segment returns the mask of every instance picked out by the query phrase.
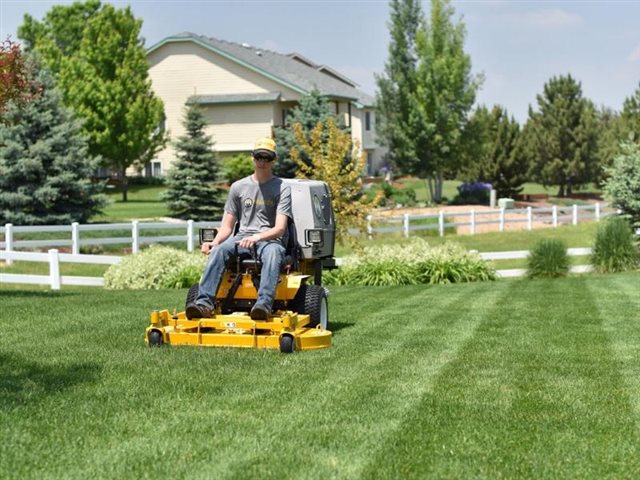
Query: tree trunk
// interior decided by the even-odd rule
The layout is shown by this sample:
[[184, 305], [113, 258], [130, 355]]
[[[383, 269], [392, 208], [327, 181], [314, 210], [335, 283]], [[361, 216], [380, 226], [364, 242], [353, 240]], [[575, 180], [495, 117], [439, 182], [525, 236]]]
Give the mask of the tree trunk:
[[435, 195], [433, 182], [431, 177], [426, 178], [426, 182], [428, 190], [429, 197], [431, 201], [432, 203]]
[[560, 184], [557, 196], [560, 197], [565, 197], [565, 186]]
[[122, 201], [127, 203], [128, 199], [128, 181], [126, 173], [126, 168], [127, 167], [123, 168], [121, 172], [122, 190]]

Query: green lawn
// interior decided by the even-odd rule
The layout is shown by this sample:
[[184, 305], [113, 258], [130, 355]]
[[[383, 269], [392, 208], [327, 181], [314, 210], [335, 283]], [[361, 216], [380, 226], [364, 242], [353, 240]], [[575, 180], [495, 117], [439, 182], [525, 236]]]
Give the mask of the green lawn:
[[143, 337], [150, 309], [181, 307], [185, 291], [110, 292], [97, 289], [65, 289], [61, 292], [0, 289], [2, 343], [0, 369], [0, 478], [382, 478], [637, 478], [640, 467], [640, 325], [636, 317], [640, 307], [640, 273], [605, 276], [584, 276], [552, 281], [519, 280], [431, 287], [332, 288], [330, 304], [335, 343], [330, 349], [285, 355], [276, 351], [188, 348], [146, 349]]
[[165, 204], [160, 198], [160, 194], [166, 190], [166, 186], [130, 185], [128, 191], [128, 202], [122, 202], [122, 193], [120, 187], [108, 190], [109, 205], [105, 207], [102, 214], [92, 219], [92, 223], [116, 223], [124, 221], [129, 221], [133, 219], [156, 219], [169, 216], [169, 212]]

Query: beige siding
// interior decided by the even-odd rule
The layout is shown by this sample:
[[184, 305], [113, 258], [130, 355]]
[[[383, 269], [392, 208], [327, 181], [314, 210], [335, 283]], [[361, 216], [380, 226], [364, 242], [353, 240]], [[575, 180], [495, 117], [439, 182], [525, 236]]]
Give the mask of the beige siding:
[[[150, 65], [149, 73], [154, 91], [163, 101], [165, 106], [166, 126], [173, 140], [185, 133], [182, 124], [185, 102], [193, 94], [203, 95], [242, 94], [273, 92], [280, 92], [283, 100], [297, 100], [300, 94], [266, 77], [191, 42], [168, 43], [151, 53], [148, 58]], [[257, 135], [270, 135], [270, 129], [275, 119], [273, 115], [275, 109], [273, 105], [268, 106], [269, 115], [264, 115], [265, 105], [251, 106], [238, 105], [232, 107], [241, 110], [240, 117], [235, 117], [235, 122], [227, 126], [212, 126], [212, 131], [216, 137], [216, 148], [222, 151], [238, 150], [240, 145], [252, 145]], [[171, 146], [156, 156], [163, 162], [163, 172], [167, 170], [175, 155]], [[241, 118], [244, 113], [248, 118]]]
[[210, 106], [206, 111], [206, 119], [208, 124], [207, 133], [211, 135], [216, 143], [216, 149], [220, 151], [247, 151], [252, 149], [257, 138], [271, 136], [273, 123], [274, 109], [273, 104], [257, 104], [253, 105], [223, 105]]

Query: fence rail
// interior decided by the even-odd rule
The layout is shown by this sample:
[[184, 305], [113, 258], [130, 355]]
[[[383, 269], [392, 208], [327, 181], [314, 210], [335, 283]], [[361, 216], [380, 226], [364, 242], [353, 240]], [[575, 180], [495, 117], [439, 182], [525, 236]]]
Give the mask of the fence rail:
[[[24, 252], [13, 251], [9, 252], [0, 251], [0, 260], [11, 261], [9, 260], [40, 262], [49, 263], [49, 275], [0, 274], [0, 283], [10, 283], [48, 285], [53, 290], [59, 290], [62, 285], [93, 286], [104, 287], [104, 279], [100, 277], [65, 276], [60, 275], [60, 263], [66, 262], [73, 263], [98, 264], [106, 264], [110, 265], [119, 263], [123, 257], [115, 256], [59, 253], [58, 249], [51, 249], [46, 253]], [[529, 251], [509, 251], [507, 252], [492, 252], [478, 253], [483, 260], [499, 260], [522, 259], [529, 255]], [[526, 274], [526, 269], [506, 269], [497, 271], [497, 275], [501, 278], [518, 277]], [[569, 248], [567, 252], [569, 256], [585, 256], [591, 254], [591, 248]], [[591, 265], [579, 265], [571, 268], [571, 273], [584, 273], [592, 270]], [[341, 265], [341, 259], [336, 259], [336, 264]]]
[[[598, 221], [605, 216], [614, 214], [617, 210], [604, 208], [600, 202], [592, 205], [573, 205], [569, 207], [554, 206], [541, 208], [502, 209], [486, 210], [450, 211], [441, 210], [437, 213], [416, 215], [406, 214], [399, 216], [381, 217], [367, 216], [367, 233], [370, 237], [375, 234], [401, 233], [408, 238], [412, 232], [424, 230], [437, 230], [439, 236], [444, 236], [447, 228], [454, 227], [468, 227], [470, 235], [477, 233], [477, 226], [490, 224], [497, 225], [500, 232], [505, 231], [507, 224], [519, 224], [526, 223], [526, 230], [533, 230], [536, 223], [543, 222], [555, 228], [562, 224], [570, 224], [577, 225], [580, 221], [591, 220]], [[450, 222], [451, 217], [459, 220]], [[354, 234], [358, 232], [353, 230], [349, 233]]]

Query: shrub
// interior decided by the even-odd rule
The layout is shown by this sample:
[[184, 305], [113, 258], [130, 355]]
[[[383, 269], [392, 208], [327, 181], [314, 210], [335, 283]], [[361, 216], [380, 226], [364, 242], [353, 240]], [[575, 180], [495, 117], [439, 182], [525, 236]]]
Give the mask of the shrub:
[[605, 171], [608, 176], [603, 185], [603, 191], [606, 199], [614, 206], [620, 208], [627, 214], [631, 216], [633, 225], [637, 227], [640, 226], [640, 145], [628, 140], [620, 145], [621, 153], [614, 159], [613, 164], [610, 168], [606, 168]]
[[252, 174], [254, 170], [251, 156], [243, 154], [240, 154], [230, 157], [224, 160], [223, 173], [225, 180], [230, 184]]
[[145, 289], [184, 288], [198, 282], [204, 268], [206, 257], [199, 253], [190, 253], [163, 246], [154, 245], [135, 255], [124, 257], [120, 263], [109, 267], [104, 276], [105, 287], [109, 289]]
[[487, 205], [490, 203], [490, 194], [492, 187], [492, 185], [488, 183], [478, 182], [473, 182], [469, 183], [463, 183], [457, 187], [458, 193], [455, 198], [451, 202], [451, 204], [458, 205], [470, 204]]
[[527, 275], [530, 278], [546, 277], [548, 278], [561, 277], [568, 275], [570, 264], [566, 245], [562, 240], [556, 239], [542, 239], [535, 244], [531, 250], [527, 263], [528, 264]]
[[496, 278], [494, 270], [476, 254], [470, 253], [457, 244], [449, 243], [431, 248], [426, 241], [416, 238], [400, 248], [394, 246], [372, 247], [365, 248], [361, 256], [346, 256], [342, 268], [328, 273], [325, 277], [325, 283], [340, 285], [399, 285], [447, 283], [492, 280]]
[[638, 253], [634, 238], [634, 234], [630, 225], [626, 219], [621, 217], [612, 217], [603, 222], [598, 228], [591, 257], [591, 262], [595, 270], [602, 273], [611, 273], [629, 270], [636, 268], [638, 264]]
[[400, 205], [410, 207], [416, 205], [417, 201], [415, 190], [411, 189], [412, 188], [401, 190], [394, 187], [386, 181], [381, 184], [381, 189], [384, 199], [384, 204], [387, 206], [393, 206]]

